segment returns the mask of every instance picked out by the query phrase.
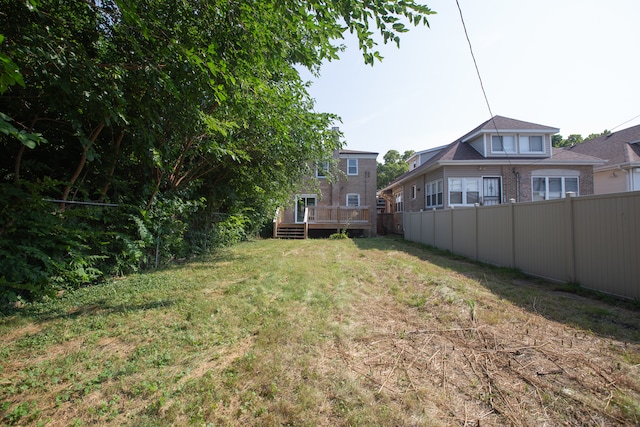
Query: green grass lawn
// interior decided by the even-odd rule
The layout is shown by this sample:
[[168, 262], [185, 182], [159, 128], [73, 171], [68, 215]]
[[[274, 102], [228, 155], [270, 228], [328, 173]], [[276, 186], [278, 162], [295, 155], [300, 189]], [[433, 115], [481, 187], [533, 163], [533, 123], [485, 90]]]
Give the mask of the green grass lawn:
[[640, 318], [637, 306], [528, 278], [516, 272], [484, 266], [392, 238], [344, 240], [265, 240], [243, 243], [208, 257], [164, 270], [117, 279], [66, 294], [56, 300], [26, 305], [0, 317], [0, 425], [234, 425], [296, 426], [523, 425], [630, 425], [640, 422]]

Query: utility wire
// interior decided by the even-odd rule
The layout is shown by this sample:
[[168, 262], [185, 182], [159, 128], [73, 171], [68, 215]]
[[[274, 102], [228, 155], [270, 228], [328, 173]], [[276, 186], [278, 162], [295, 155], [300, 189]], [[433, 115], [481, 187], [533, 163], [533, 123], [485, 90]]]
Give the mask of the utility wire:
[[[495, 122], [494, 117], [486, 91], [483, 82], [469, 36], [463, 16], [462, 10], [458, 0], [456, 0], [456, 3], [465, 35], [475, 67], [476, 73], [478, 77], [483, 95], [490, 115], [490, 119], [495, 129], [498, 136], [501, 137], [499, 130]], [[505, 154], [510, 166], [511, 164], [510, 157], [505, 149]]]
[[486, 104], [488, 108], [491, 118], [495, 117], [494, 116], [491, 109], [490, 105], [483, 82], [476, 59], [473, 51], [472, 46], [463, 16], [461, 8], [458, 0], [456, 2], [459, 12], [466, 39], [467, 40], [470, 51], [474, 64], [475, 68], [480, 84]]
[[634, 120], [639, 117], [640, 117], [640, 114], [632, 118], [608, 130], [612, 132], [614, 132], [612, 131], [619, 127]]

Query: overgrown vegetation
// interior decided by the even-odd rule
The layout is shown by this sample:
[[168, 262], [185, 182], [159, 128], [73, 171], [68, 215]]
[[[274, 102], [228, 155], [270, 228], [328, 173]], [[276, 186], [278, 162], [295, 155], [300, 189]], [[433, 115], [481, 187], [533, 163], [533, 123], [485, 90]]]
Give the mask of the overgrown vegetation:
[[[382, 41], [399, 43], [399, 36], [411, 25], [426, 24], [431, 10], [410, 0], [365, 2], [357, 0], [336, 2], [272, 0], [249, 3], [238, 1], [133, 2], [126, 0], [0, 0], [0, 239], [0, 253], [4, 258], [0, 273], [0, 301], [44, 295], [91, 282], [105, 274], [128, 273], [241, 240], [256, 233], [272, 216], [307, 172], [307, 163], [326, 159], [342, 144], [330, 129], [337, 116], [317, 112], [298, 71], [302, 67], [317, 75], [324, 60], [336, 60], [343, 47], [339, 42], [347, 30], [356, 35], [366, 63], [380, 57], [375, 48], [374, 31]], [[78, 205], [77, 201], [101, 205]]]
[[640, 420], [640, 316], [631, 303], [585, 297], [511, 271], [478, 265], [396, 239], [378, 238], [339, 240], [267, 240], [242, 243], [196, 261], [72, 291], [50, 301], [29, 303], [0, 317], [0, 425], [265, 425], [351, 426], [358, 425], [636, 425]]

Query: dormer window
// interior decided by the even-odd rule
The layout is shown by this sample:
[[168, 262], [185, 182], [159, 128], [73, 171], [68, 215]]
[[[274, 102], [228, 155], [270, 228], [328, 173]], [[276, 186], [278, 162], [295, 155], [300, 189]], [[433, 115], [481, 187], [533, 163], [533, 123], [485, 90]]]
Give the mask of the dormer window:
[[516, 153], [515, 140], [514, 135], [493, 135], [491, 139], [491, 149], [492, 153]]
[[528, 136], [520, 135], [519, 139], [520, 149], [521, 153], [544, 153], [543, 135], [532, 135]]

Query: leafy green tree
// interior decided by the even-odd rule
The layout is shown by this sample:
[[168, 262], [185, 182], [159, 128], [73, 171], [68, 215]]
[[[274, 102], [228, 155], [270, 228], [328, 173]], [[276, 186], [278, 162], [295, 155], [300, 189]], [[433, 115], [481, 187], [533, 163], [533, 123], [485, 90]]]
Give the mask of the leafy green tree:
[[552, 143], [553, 147], [570, 147], [577, 144], [609, 134], [612, 132], [606, 129], [600, 133], [590, 133], [587, 137], [583, 139], [581, 135], [575, 134], [569, 135], [568, 139], [563, 139], [561, 135], [554, 135], [552, 138]]
[[388, 151], [383, 157], [384, 161], [383, 163], [377, 163], [377, 188], [381, 189], [388, 185], [401, 175], [409, 170], [409, 165], [407, 162], [411, 156], [415, 155], [415, 151], [411, 150], [405, 151], [402, 155], [396, 150], [393, 149]]
[[562, 139], [561, 135], [554, 135], [553, 140], [552, 138], [552, 143], [554, 147], [569, 147], [583, 142], [582, 136], [578, 134], [572, 134], [566, 139]]
[[[302, 66], [318, 76], [323, 61], [339, 59], [343, 34], [348, 31], [356, 36], [366, 64], [379, 58], [375, 39], [398, 44], [408, 25], [428, 24], [430, 9], [413, 1], [322, 1], [269, 0], [249, 3], [235, 0], [173, 2], [158, 0], [0, 0], [0, 27], [3, 33], [0, 75], [0, 185], [8, 190], [0, 192], [0, 249], [14, 258], [0, 269], [1, 279], [16, 289], [31, 280], [25, 272], [32, 268], [42, 272], [41, 278], [56, 276], [75, 283], [94, 278], [85, 272], [106, 271], [115, 264], [119, 271], [143, 267], [159, 254], [167, 257], [190, 253], [188, 234], [205, 240], [225, 236], [244, 236], [259, 229], [307, 171], [305, 164], [325, 158], [340, 145], [329, 129], [337, 117], [316, 111], [297, 69]], [[118, 205], [112, 208], [81, 208], [73, 202], [97, 202]], [[59, 241], [48, 236], [62, 229], [75, 230]], [[69, 280], [72, 267], [77, 274]]]
[[585, 141], [591, 140], [592, 139], [599, 138], [599, 137], [611, 134], [611, 131], [605, 129], [603, 132], [599, 133], [592, 133], [587, 136], [584, 140]]

